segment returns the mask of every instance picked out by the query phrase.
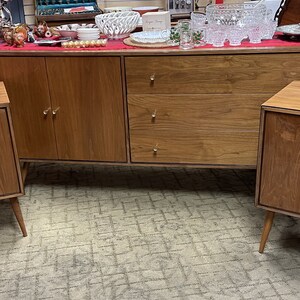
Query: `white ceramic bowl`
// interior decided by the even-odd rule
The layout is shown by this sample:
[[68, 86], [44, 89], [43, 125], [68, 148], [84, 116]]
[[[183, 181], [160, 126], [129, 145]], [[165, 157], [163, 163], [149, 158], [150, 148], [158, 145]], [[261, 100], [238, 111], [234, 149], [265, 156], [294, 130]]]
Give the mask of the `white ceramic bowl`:
[[77, 30], [78, 34], [85, 34], [98, 33], [100, 32], [99, 28], [80, 28], [78, 29]]
[[95, 24], [68, 24], [64, 25], [58, 26], [54, 28], [62, 37], [71, 37], [72, 39], [76, 39], [77, 37], [77, 29], [86, 28], [92, 28], [96, 26]]
[[131, 11], [126, 11], [122, 12], [102, 14], [95, 16], [95, 21], [101, 32], [105, 34], [108, 38], [113, 39], [118, 39], [126, 37], [136, 28], [139, 21], [140, 17], [139, 13]]

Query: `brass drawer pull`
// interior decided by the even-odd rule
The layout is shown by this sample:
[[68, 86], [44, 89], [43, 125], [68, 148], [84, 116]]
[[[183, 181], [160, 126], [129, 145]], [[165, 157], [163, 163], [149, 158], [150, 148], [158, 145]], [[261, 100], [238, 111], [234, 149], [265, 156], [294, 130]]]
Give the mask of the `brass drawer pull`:
[[154, 148], [153, 146], [153, 153], [156, 154], [157, 154], [158, 150], [158, 144], [156, 144]]
[[156, 118], [157, 110], [156, 110], [152, 113], [151, 117], [152, 115], [152, 119], [155, 119]]
[[51, 110], [50, 106], [49, 108], [45, 109], [43, 112], [44, 117], [46, 117]]
[[57, 107], [56, 109], [52, 111], [52, 115], [55, 116], [56, 116], [58, 111], [59, 111], [60, 107]]
[[152, 74], [150, 77], [150, 81], [153, 82], [154, 82], [155, 78], [155, 74]]

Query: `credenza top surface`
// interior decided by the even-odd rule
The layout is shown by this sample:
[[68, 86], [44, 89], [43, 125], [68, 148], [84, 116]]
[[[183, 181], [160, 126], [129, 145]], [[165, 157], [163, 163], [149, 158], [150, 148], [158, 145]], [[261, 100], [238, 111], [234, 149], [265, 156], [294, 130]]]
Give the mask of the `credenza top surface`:
[[183, 55], [227, 55], [243, 54], [276, 53], [300, 53], [300, 42], [299, 46], [285, 47], [241, 47], [233, 48], [235, 47], [225, 48], [200, 48], [188, 50], [174, 49], [162, 49], [133, 49], [111, 50], [84, 50], [80, 51], [76, 50], [56, 50], [49, 48], [49, 50], [29, 50], [25, 47], [21, 49], [9, 50], [10, 51], [0, 50], [0, 56], [70, 56], [124, 56], [122, 57], [131, 56], [153, 56], [168, 55], [172, 56]]
[[286, 109], [300, 111], [300, 81], [293, 81], [287, 86], [276, 94], [262, 105], [264, 108], [268, 108], [273, 107], [271, 108]]

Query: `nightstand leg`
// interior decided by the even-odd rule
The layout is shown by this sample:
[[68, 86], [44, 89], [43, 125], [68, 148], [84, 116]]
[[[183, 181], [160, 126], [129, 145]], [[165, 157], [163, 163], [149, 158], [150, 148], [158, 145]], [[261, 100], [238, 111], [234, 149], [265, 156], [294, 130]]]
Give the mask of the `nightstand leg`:
[[267, 211], [266, 213], [263, 230], [262, 234], [261, 239], [259, 250], [259, 253], [263, 253], [265, 247], [270, 231], [271, 230], [274, 217], [275, 213], [270, 211]]
[[27, 235], [27, 233], [25, 225], [22, 214], [19, 203], [18, 198], [14, 197], [16, 198], [11, 198], [10, 201], [13, 211], [18, 222], [24, 237], [28, 236]]

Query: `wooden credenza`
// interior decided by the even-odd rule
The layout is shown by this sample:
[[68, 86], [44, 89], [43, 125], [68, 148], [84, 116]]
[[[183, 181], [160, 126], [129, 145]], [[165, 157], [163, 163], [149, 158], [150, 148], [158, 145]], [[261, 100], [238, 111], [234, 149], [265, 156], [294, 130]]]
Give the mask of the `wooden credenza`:
[[59, 161], [90, 162], [131, 165], [166, 165], [235, 168], [256, 168], [259, 126], [260, 105], [293, 80], [300, 80], [300, 47], [287, 49], [242, 49], [176, 51], [168, 50], [147, 51], [143, 50], [111, 52], [107, 51], [89, 52], [50, 52], [22, 53], [23, 52], [0, 53], [0, 80], [4, 81], [11, 101], [11, 108], [19, 156], [24, 161]]

